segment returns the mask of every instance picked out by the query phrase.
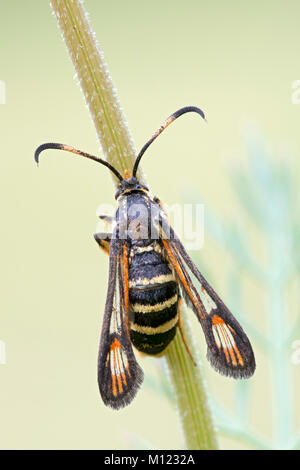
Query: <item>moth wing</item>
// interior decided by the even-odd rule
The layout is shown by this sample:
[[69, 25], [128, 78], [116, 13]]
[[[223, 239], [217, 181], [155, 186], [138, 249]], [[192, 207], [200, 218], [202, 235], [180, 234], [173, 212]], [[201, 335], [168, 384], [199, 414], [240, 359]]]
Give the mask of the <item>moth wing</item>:
[[104, 403], [112, 408], [117, 409], [121, 408], [129, 404], [133, 399], [143, 381], [143, 372], [135, 359], [129, 334], [129, 307], [128, 264], [127, 247], [125, 242], [115, 238], [110, 242], [109, 267], [109, 275], [107, 296], [99, 350], [98, 363], [98, 381], [100, 393]]
[[[195, 265], [177, 236], [164, 218], [160, 223], [159, 233], [167, 255], [176, 273], [186, 303], [191, 306], [197, 317], [203, 329], [207, 345], [207, 358], [211, 364], [219, 373], [236, 378], [248, 378], [252, 376], [256, 367], [254, 355], [250, 342], [247, 336], [239, 323], [203, 276]], [[192, 280], [191, 275], [195, 277], [199, 284], [196, 288]]]

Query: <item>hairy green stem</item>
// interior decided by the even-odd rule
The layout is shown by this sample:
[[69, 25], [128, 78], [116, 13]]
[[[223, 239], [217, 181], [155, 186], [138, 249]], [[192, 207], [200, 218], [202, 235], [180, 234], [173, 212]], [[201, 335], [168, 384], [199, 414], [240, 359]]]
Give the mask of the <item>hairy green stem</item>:
[[92, 118], [102, 149], [107, 160], [123, 174], [125, 170], [131, 171], [136, 157], [136, 150], [123, 113], [103, 56], [97, 42], [82, 1], [78, 0], [51, 0], [51, 4], [54, 11], [76, 71], [77, 76]]
[[[102, 147], [106, 159], [121, 173], [127, 170], [131, 171], [136, 155], [136, 150], [123, 114], [102, 53], [99, 48], [82, 2], [78, 0], [50, 0], [73, 63]], [[217, 447], [215, 434], [205, 392], [199, 370], [199, 366], [195, 367], [187, 354], [182, 339], [178, 335], [167, 350], [166, 356], [169, 372], [177, 402], [187, 446], [191, 449], [213, 449]], [[191, 335], [185, 326], [185, 336], [191, 345]], [[145, 183], [145, 179], [139, 170], [138, 178]]]

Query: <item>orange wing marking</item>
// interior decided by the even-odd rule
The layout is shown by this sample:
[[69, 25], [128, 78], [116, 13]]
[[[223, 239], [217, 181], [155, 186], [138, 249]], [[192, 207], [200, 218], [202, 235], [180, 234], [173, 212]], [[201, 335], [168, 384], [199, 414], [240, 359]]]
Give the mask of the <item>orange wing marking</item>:
[[222, 318], [215, 314], [212, 319], [214, 337], [218, 348], [220, 350], [222, 345], [225, 356], [227, 362], [230, 362], [229, 355], [233, 366], [237, 366], [237, 359], [241, 366], [243, 366], [244, 362], [234, 340], [233, 336], [230, 331], [230, 329], [234, 335], [235, 332], [230, 325], [227, 325]]
[[[112, 360], [111, 363], [112, 389], [113, 395], [116, 396], [120, 393], [123, 393], [124, 389], [123, 388], [123, 384], [126, 388], [127, 384], [126, 375], [124, 370], [123, 363], [122, 359], [123, 359], [122, 347], [118, 339], [116, 337], [110, 347], [111, 357]], [[124, 368], [128, 369], [128, 360]]]

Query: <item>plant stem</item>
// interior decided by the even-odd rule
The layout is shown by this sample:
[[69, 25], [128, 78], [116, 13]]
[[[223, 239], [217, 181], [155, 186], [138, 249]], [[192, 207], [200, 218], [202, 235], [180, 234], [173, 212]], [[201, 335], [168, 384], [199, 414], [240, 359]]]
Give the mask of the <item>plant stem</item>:
[[[201, 366], [197, 360], [197, 366], [195, 366], [187, 352], [180, 335], [178, 333], [167, 349], [165, 356], [178, 407], [180, 418], [184, 433], [187, 449], [200, 450], [218, 449], [217, 441], [206, 393], [205, 386], [200, 370]], [[188, 321], [186, 309], [181, 306], [182, 327], [185, 339], [195, 360], [196, 357], [194, 345], [190, 327]]]
[[[50, 0], [73, 63], [102, 147], [105, 157], [121, 173], [132, 169], [136, 154], [134, 143], [131, 137], [105, 62], [97, 43], [82, 2], [78, 0]], [[198, 367], [196, 368], [187, 354], [181, 339], [178, 334], [175, 339], [167, 350], [166, 357], [182, 423], [188, 449], [212, 449], [217, 447], [216, 440], [205, 392]], [[191, 335], [185, 326], [185, 336], [191, 345]], [[140, 172], [137, 177], [145, 183], [145, 179]]]

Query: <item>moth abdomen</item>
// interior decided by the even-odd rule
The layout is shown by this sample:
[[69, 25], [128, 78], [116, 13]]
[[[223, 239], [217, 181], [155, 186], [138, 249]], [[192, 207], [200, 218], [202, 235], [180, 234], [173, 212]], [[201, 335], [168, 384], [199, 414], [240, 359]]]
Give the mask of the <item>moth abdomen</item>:
[[156, 241], [151, 244], [143, 247], [132, 247], [129, 275], [130, 326], [130, 333], [131, 341], [138, 350], [151, 355], [159, 353], [163, 351], [174, 337], [176, 333], [176, 329], [178, 321], [178, 286], [176, 280], [172, 271], [166, 263]]

